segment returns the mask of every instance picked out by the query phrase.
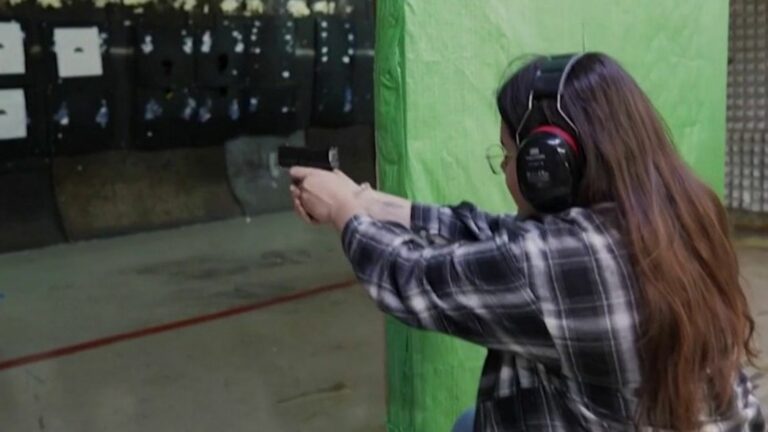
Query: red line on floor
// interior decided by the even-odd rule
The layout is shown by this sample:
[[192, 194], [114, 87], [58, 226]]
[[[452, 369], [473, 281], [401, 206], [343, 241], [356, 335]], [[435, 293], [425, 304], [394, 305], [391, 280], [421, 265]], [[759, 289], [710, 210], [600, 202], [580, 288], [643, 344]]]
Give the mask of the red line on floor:
[[12, 359], [0, 361], [0, 370], [5, 370], [51, 359], [66, 356], [116, 343], [180, 329], [242, 314], [273, 306], [303, 299], [317, 295], [351, 287], [357, 282], [353, 280], [348, 280], [342, 282], [313, 288], [277, 297], [253, 304], [238, 307], [213, 313], [172, 322], [100, 338]]

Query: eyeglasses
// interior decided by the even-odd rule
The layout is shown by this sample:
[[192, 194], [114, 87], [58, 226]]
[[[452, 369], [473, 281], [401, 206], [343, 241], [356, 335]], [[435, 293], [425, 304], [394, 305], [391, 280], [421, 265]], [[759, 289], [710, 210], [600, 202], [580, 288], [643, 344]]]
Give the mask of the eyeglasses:
[[504, 171], [504, 166], [507, 162], [507, 160], [511, 155], [508, 150], [499, 144], [494, 144], [486, 148], [486, 159], [490, 168], [494, 175], [501, 175]]

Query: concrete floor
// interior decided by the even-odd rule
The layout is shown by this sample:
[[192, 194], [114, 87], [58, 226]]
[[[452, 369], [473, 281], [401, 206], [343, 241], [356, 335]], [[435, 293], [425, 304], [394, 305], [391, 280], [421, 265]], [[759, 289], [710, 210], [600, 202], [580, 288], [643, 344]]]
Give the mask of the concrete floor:
[[[0, 429], [9, 431], [114, 432], [141, 431], [384, 431], [384, 380], [383, 319], [359, 287], [351, 284], [342, 288], [149, 336], [137, 333], [135, 338], [62, 356], [0, 370]], [[0, 366], [11, 359], [162, 324], [177, 322], [249, 305], [261, 305], [275, 297], [352, 279], [333, 232], [305, 227], [291, 214], [277, 214], [246, 221], [236, 220], [0, 256]]]
[[[303, 226], [291, 214], [274, 214], [250, 220], [237, 220], [49, 248], [0, 256], [0, 370], [0, 429], [10, 431], [109, 432], [156, 431], [383, 432], [385, 415], [383, 319], [357, 285], [351, 284], [321, 292], [308, 290], [350, 280], [351, 274], [333, 232]], [[768, 348], [768, 239], [750, 238], [740, 240], [740, 257], [763, 346]], [[762, 401], [768, 408], [768, 387], [759, 371], [752, 371]], [[273, 305], [270, 300], [298, 292], [306, 296]], [[47, 351], [41, 358], [27, 358], [26, 363], [14, 365], [8, 361]], [[140, 330], [169, 323], [167, 331], [145, 334]], [[127, 335], [123, 340], [104, 345], [104, 336]], [[74, 347], [74, 352], [50, 352], [53, 348]], [[194, 320], [200, 316], [210, 318], [203, 323]], [[79, 343], [102, 340], [92, 346]]]

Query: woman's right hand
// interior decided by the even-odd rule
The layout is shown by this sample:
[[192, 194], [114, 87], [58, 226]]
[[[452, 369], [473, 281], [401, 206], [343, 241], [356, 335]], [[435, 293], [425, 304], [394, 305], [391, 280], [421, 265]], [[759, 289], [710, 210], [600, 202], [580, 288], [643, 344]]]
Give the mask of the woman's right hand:
[[291, 191], [296, 212], [308, 223], [333, 224], [338, 230], [342, 230], [347, 221], [354, 215], [365, 212], [358, 199], [360, 192], [367, 189], [356, 183], [340, 171], [328, 171], [311, 168], [295, 167], [289, 171], [293, 181]]

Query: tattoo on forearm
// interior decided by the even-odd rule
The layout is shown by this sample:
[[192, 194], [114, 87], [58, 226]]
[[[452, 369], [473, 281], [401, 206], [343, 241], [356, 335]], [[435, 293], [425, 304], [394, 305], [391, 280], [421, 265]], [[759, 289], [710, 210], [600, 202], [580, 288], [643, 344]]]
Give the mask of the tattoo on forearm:
[[410, 226], [410, 220], [411, 202], [405, 199], [390, 195], [370, 189], [369, 187], [362, 187], [355, 195], [362, 203], [364, 209], [369, 216], [379, 220], [397, 222], [407, 226]]
[[375, 208], [373, 212], [376, 218], [393, 221], [405, 224], [409, 224], [410, 218], [410, 214], [407, 203], [399, 200], [385, 197], [378, 197], [375, 202]]
[[390, 210], [401, 210], [405, 208], [404, 204], [393, 200], [381, 199], [377, 202], [382, 208]]

